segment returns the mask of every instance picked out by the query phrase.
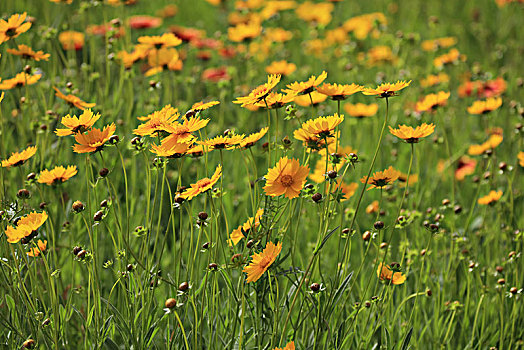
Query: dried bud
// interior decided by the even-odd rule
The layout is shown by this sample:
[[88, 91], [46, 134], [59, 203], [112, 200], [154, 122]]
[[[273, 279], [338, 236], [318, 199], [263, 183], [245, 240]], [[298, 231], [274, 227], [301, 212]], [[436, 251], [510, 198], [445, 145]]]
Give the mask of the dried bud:
[[25, 341], [22, 346], [24, 348], [30, 349], [34, 347], [36, 343], [35, 340], [31, 339], [29, 339]]
[[447, 206], [452, 202], [448, 199], [444, 199], [442, 200], [442, 204], [443, 206]]
[[383, 229], [385, 225], [383, 221], [376, 221], [374, 224], [374, 228], [378, 230], [382, 230]]
[[205, 242], [204, 244], [203, 242], [202, 249], [206, 250], [209, 249], [210, 244], [209, 242]]
[[36, 173], [31, 172], [33, 173], [28, 174], [26, 178], [28, 182], [29, 181], [34, 180], [36, 177]]
[[165, 307], [169, 309], [171, 309], [177, 306], [175, 305], [177, 304], [176, 299], [172, 298], [170, 298], [165, 301]]
[[100, 206], [101, 208], [105, 208], [108, 207], [109, 202], [107, 201], [109, 200], [105, 199], [100, 202]]
[[380, 249], [384, 249], [389, 245], [385, 242], [384, 242], [380, 244]]
[[42, 202], [39, 204], [39, 208], [41, 209], [45, 209], [47, 207], [47, 203], [46, 202]]
[[316, 283], [312, 283], [310, 286], [310, 290], [314, 292], [318, 292], [320, 289], [320, 284]]
[[100, 177], [105, 178], [109, 173], [109, 169], [106, 168], [102, 168], [99, 172]]
[[189, 289], [189, 285], [188, 282], [183, 282], [178, 286], [178, 290], [182, 291], [183, 292], [188, 290]]
[[84, 204], [80, 201], [76, 200], [72, 205], [72, 208], [74, 212], [79, 213], [86, 209], [85, 208]]
[[369, 231], [365, 231], [362, 235], [362, 239], [365, 241], [369, 241], [371, 238], [371, 232]]
[[462, 211], [462, 207], [459, 205], [454, 206], [454, 210], [453, 208], [455, 214], [460, 214]]
[[432, 293], [431, 289], [427, 289], [426, 291], [426, 295], [429, 297], [433, 296], [432, 295]]
[[109, 141], [108, 139], [109, 144], [113, 145], [117, 144], [120, 140], [119, 141], [119, 136], [117, 135], [112, 135], [109, 139]]
[[503, 266], [499, 266], [501, 265], [497, 266], [496, 265], [496, 270], [498, 273], [502, 273], [504, 270]]
[[327, 176], [331, 179], [335, 179], [338, 175], [336, 171], [335, 170], [331, 170], [327, 172]]
[[82, 249], [82, 250], [79, 251], [76, 255], [79, 259], [83, 260], [87, 254], [87, 251]]
[[208, 214], [205, 212], [199, 212], [198, 214], [198, 218], [201, 220], [206, 220], [208, 218]]
[[519, 293], [518, 292], [518, 289], [515, 287], [511, 287], [510, 289], [510, 293], [515, 294]]
[[322, 194], [317, 192], [318, 193], [313, 194], [312, 199], [313, 201], [317, 203], [321, 201], [322, 199]]
[[216, 263], [211, 263], [208, 265], [208, 269], [211, 270], [217, 270], [218, 266]]
[[126, 270], [129, 272], [133, 271], [134, 270], [134, 266], [133, 264], [129, 264], [126, 266]]
[[254, 242], [253, 240], [249, 240], [246, 244], [246, 246], [249, 250], [250, 249], [254, 246]]
[[501, 278], [497, 280], [497, 283], [500, 285], [504, 285], [506, 282], [504, 278]]
[[104, 212], [100, 210], [96, 212], [93, 218], [94, 220], [94, 221], [98, 222], [102, 220], [104, 213]]
[[31, 193], [26, 189], [19, 189], [17, 193], [17, 197], [21, 199], [29, 199], [31, 197]]

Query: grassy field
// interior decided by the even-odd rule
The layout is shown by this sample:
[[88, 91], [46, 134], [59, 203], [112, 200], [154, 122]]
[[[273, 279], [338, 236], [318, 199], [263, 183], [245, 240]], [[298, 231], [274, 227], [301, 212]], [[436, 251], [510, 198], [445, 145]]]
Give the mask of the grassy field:
[[523, 1], [495, 0], [457, 1], [412, 1], [128, 0], [4, 0], [0, 2], [0, 331], [0, 349], [80, 349], [520, 349], [524, 348], [524, 309], [522, 304], [524, 204]]

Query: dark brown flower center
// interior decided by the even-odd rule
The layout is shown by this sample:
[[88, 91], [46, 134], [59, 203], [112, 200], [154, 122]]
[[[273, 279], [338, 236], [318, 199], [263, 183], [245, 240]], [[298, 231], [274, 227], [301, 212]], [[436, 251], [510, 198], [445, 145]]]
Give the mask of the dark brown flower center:
[[294, 180], [292, 176], [290, 175], [283, 175], [280, 180], [282, 185], [286, 187], [287, 187], [291, 186], [294, 182]]

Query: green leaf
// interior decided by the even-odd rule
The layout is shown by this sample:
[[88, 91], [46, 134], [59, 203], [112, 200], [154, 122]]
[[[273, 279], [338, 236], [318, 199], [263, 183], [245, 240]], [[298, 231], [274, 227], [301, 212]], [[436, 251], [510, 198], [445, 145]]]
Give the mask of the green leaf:
[[401, 346], [401, 350], [407, 350], [409, 348], [409, 344], [411, 339], [413, 328], [412, 326], [408, 333], [404, 339], [402, 344]]

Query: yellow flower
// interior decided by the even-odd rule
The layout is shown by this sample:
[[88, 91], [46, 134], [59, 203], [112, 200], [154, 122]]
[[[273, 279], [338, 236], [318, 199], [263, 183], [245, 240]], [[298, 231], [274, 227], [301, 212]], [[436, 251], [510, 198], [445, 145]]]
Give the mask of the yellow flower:
[[197, 102], [192, 105], [191, 110], [195, 112], [202, 111], [210, 108], [216, 105], [220, 104], [220, 102], [218, 101], [212, 101], [205, 103], [202, 100], [201, 102]]
[[6, 167], [8, 168], [12, 166], [17, 167], [15, 166], [19, 166], [23, 164], [36, 153], [37, 149], [37, 147], [35, 146], [31, 146], [20, 152], [13, 152], [9, 158], [5, 160], [2, 160], [2, 167]]
[[75, 31], [64, 31], [59, 34], [58, 39], [62, 46], [64, 50], [79, 50], [83, 48], [85, 41], [85, 36], [83, 33]]
[[69, 105], [74, 106], [82, 110], [84, 110], [87, 108], [91, 108], [95, 106], [97, 104], [93, 103], [89, 103], [85, 102], [78, 97], [74, 95], [70, 94], [66, 95], [61, 92], [60, 90], [55, 87], [52, 88], [54, 88], [56, 92], [55, 96], [67, 102]]
[[37, 82], [41, 77], [41, 75], [39, 74], [31, 75], [24, 72], [22, 72], [17, 74], [14, 78], [8, 79], [5, 80], [0, 83], [0, 90], [9, 90], [15, 88], [33, 84]]
[[341, 195], [340, 197], [340, 201], [342, 202], [346, 201], [351, 198], [354, 194], [359, 185], [358, 184], [358, 183], [353, 182], [348, 184], [342, 181], [338, 181], [333, 187], [332, 191], [331, 192], [335, 194], [340, 191]]
[[267, 108], [272, 109], [281, 108], [295, 99], [296, 95], [294, 94], [284, 94], [286, 95], [279, 93], [271, 92], [265, 99], [264, 101], [261, 101], [255, 104], [254, 106], [262, 108]]
[[47, 213], [45, 211], [41, 213], [33, 212], [19, 219], [16, 223], [16, 227], [12, 226], [7, 226], [5, 232], [7, 236], [7, 241], [10, 243], [18, 243], [21, 239], [24, 244], [28, 243], [30, 239], [36, 236], [38, 228], [44, 224], [48, 217]]
[[259, 132], [251, 134], [245, 137], [240, 144], [240, 147], [245, 148], [249, 148], [251, 147], [265, 135], [269, 129], [268, 127], [264, 127], [266, 128], [262, 128]]
[[44, 183], [48, 185], [52, 185], [62, 183], [66, 181], [72, 177], [77, 174], [77, 168], [75, 164], [66, 168], [62, 166], [58, 166], [51, 170], [44, 169], [39, 175], [38, 180], [39, 183]]
[[327, 77], [327, 72], [323, 71], [318, 77], [312, 76], [305, 82], [294, 82], [288, 85], [287, 84], [288, 90], [284, 90], [285, 92], [292, 93], [299, 95], [307, 94], [313, 92], [315, 88], [321, 84]]
[[399, 272], [394, 272], [391, 266], [380, 263], [377, 270], [377, 275], [380, 279], [381, 280], [389, 282], [393, 284], [394, 285], [399, 285], [404, 283], [406, 279], [406, 277], [403, 273]]
[[34, 247], [29, 250], [29, 252], [27, 252], [27, 255], [31, 257], [35, 257], [39, 256], [42, 252], [46, 250], [47, 244], [47, 240], [41, 241], [43, 240], [38, 240], [37, 245], [37, 247]]
[[22, 45], [18, 45], [18, 49], [7, 49], [7, 52], [17, 56], [22, 56], [23, 59], [32, 59], [36, 61], [38, 61], [43, 60], [48, 61], [50, 54], [46, 54], [42, 51], [38, 51], [36, 52], [32, 50], [32, 48], [26, 45], [20, 44]]
[[503, 140], [503, 136], [498, 134], [492, 134], [487, 141], [482, 144], [478, 145], [471, 145], [468, 149], [468, 154], [471, 155], [478, 155], [482, 154], [488, 150], [491, 150], [497, 147]]
[[280, 253], [282, 249], [282, 243], [278, 242], [276, 246], [273, 242], [268, 242], [262, 252], [253, 254], [252, 260], [248, 266], [244, 267], [243, 272], [247, 273], [247, 283], [256, 282], [274, 262], [276, 258]]
[[334, 100], [343, 100], [347, 98], [347, 97], [356, 93], [362, 91], [363, 87], [357, 84], [349, 84], [351, 85], [345, 84], [331, 84], [325, 83], [321, 86], [316, 88], [317, 91], [327, 96]]
[[390, 133], [404, 140], [408, 143], [415, 143], [419, 142], [419, 139], [431, 135], [434, 131], [435, 126], [433, 124], [429, 124], [423, 123], [422, 125], [418, 126], [414, 129], [410, 126], [403, 125], [399, 125], [399, 129], [393, 129], [390, 125], [389, 127]]
[[241, 42], [258, 37], [262, 33], [262, 28], [258, 21], [250, 21], [247, 23], [241, 23], [233, 27], [228, 27], [228, 37], [230, 41], [237, 42]]
[[522, 167], [524, 167], [524, 151], [522, 151], [518, 153], [517, 157], [519, 161], [519, 165]]
[[319, 138], [325, 138], [334, 137], [333, 132], [338, 125], [344, 120], [344, 116], [335, 113], [333, 116], [320, 117], [307, 121], [302, 124], [301, 128], [308, 133], [316, 136]]
[[434, 65], [436, 68], [440, 68], [444, 66], [444, 65], [451, 64], [456, 62], [460, 59], [465, 61], [465, 56], [460, 54], [458, 50], [454, 48], [455, 49], [452, 49], [446, 54], [436, 57], [433, 61]]
[[[399, 178], [400, 172], [395, 169], [391, 166], [389, 168], [383, 171], [376, 172], [371, 176], [369, 178], [367, 182], [369, 185], [368, 190], [375, 188], [381, 188], [393, 182]], [[359, 180], [363, 183], [366, 183], [366, 175]]]
[[27, 31], [31, 27], [32, 23], [28, 22], [24, 23], [27, 16], [26, 11], [22, 14], [15, 14], [10, 17], [7, 21], [0, 19], [0, 44], [9, 40], [17, 37], [21, 34]]
[[285, 347], [284, 348], [280, 348], [276, 347], [272, 350], [295, 350], [295, 346], [293, 341], [292, 341], [288, 343], [287, 343]]
[[286, 76], [291, 74], [295, 71], [297, 67], [294, 63], [290, 63], [284, 60], [280, 60], [282, 61], [274, 61], [268, 66], [265, 69], [268, 74], [279, 74], [283, 76]]
[[381, 98], [385, 98], [394, 96], [398, 95], [395, 93], [403, 89], [411, 84], [411, 80], [407, 82], [405, 81], [398, 81], [392, 84], [390, 83], [384, 83], [378, 86], [374, 89], [370, 88], [364, 88], [362, 91], [364, 95], [377, 95]]
[[498, 97], [492, 97], [482, 101], [475, 101], [472, 105], [467, 108], [468, 113], [473, 114], [486, 114], [490, 112], [499, 108], [502, 104], [502, 99]]
[[143, 51], [147, 51], [152, 49], [156, 49], [172, 47], [182, 44], [182, 40], [172, 33], [166, 33], [160, 36], [142, 36], [137, 39], [139, 43], [138, 49]]
[[145, 74], [146, 77], [151, 76], [160, 72], [166, 69], [173, 71], [181, 70], [183, 63], [179, 58], [179, 54], [177, 50], [173, 48], [164, 47], [157, 49], [149, 50], [147, 55], [148, 59], [148, 63], [151, 68]]
[[141, 136], [151, 136], [159, 132], [164, 132], [173, 133], [175, 130], [176, 120], [180, 117], [177, 109], [172, 108], [168, 105], [163, 108], [159, 111], [155, 111], [147, 117], [146, 122], [140, 125], [135, 129], [133, 131], [134, 134]]
[[250, 217], [244, 224], [239, 226], [231, 232], [230, 237], [228, 241], [229, 246], [237, 245], [239, 241], [245, 237], [243, 233], [249, 233], [251, 229], [256, 228], [260, 225], [260, 218], [262, 217], [264, 210], [259, 208], [256, 213], [254, 218]]
[[279, 83], [281, 79], [281, 75], [269, 75], [267, 83], [260, 85], [254, 89], [246, 96], [242, 97], [238, 97], [233, 103], [240, 104], [242, 108], [247, 105], [253, 105], [265, 99], [270, 93], [275, 86]]
[[449, 82], [449, 76], [445, 73], [442, 72], [437, 75], [429, 75], [424, 79], [420, 79], [420, 83], [422, 87], [428, 87], [443, 83]]
[[496, 202], [502, 197], [503, 193], [502, 191], [495, 191], [493, 190], [489, 192], [489, 194], [478, 199], [478, 204], [483, 205], [487, 205], [492, 204]]
[[219, 135], [211, 139], [203, 140], [205, 141], [200, 141], [200, 144], [206, 147], [210, 150], [219, 149], [231, 149], [238, 145], [242, 142], [245, 134], [239, 135], [234, 134], [226, 136]]
[[303, 20], [309, 22], [313, 22], [320, 25], [326, 25], [330, 23], [332, 18], [331, 12], [333, 11], [334, 5], [330, 3], [314, 3], [310, 1], [306, 1], [297, 7], [296, 11], [296, 15]]
[[275, 197], [283, 194], [290, 199], [298, 197], [306, 181], [309, 171], [309, 166], [301, 166], [297, 159], [289, 159], [286, 157], [282, 157], [274, 168], [269, 169], [265, 177], [266, 181], [266, 185], [264, 186], [264, 190], [267, 195]]
[[440, 91], [436, 94], [430, 94], [425, 96], [422, 100], [417, 102], [415, 107], [416, 111], [421, 112], [432, 111], [437, 109], [438, 107], [446, 105], [450, 94], [449, 92]]
[[[296, 96], [293, 101], [298, 105], [303, 107], [307, 107], [313, 105], [311, 104], [316, 105], [323, 102], [327, 99], [327, 95], [322, 94], [315, 90], [307, 94], [303, 95]], [[290, 90], [286, 90], [288, 94], [291, 94], [296, 93]]]
[[362, 118], [369, 117], [375, 115], [378, 110], [378, 104], [373, 103], [373, 104], [366, 105], [368, 104], [357, 103], [355, 104], [348, 103], [344, 104], [344, 109], [347, 114], [353, 117], [358, 118]]
[[104, 145], [111, 137], [115, 133], [116, 127], [114, 123], [111, 124], [106, 126], [102, 130], [93, 128], [86, 133], [85, 134], [79, 133], [75, 135], [75, 139], [78, 144], [75, 144], [73, 147], [74, 152], [79, 153], [87, 153], [94, 152], [102, 150]]
[[222, 166], [219, 164], [211, 178], [204, 178], [198, 181], [194, 184], [191, 184], [189, 188], [184, 191], [181, 195], [181, 197], [188, 200], [192, 199], [198, 195], [207, 191], [213, 187], [222, 175]]
[[69, 114], [62, 118], [61, 122], [67, 129], [58, 129], [54, 132], [59, 136], [66, 136], [79, 133], [83, 133], [85, 132], [94, 125], [96, 121], [100, 118], [100, 114], [93, 114], [91, 109], [85, 109], [82, 114], [78, 117], [74, 115], [71, 117]]
[[442, 37], [444, 38], [439, 38], [431, 40], [424, 40], [421, 44], [422, 49], [426, 51], [435, 51], [439, 49], [440, 48], [446, 48], [454, 45], [457, 43], [457, 39], [454, 37]]

